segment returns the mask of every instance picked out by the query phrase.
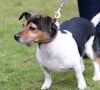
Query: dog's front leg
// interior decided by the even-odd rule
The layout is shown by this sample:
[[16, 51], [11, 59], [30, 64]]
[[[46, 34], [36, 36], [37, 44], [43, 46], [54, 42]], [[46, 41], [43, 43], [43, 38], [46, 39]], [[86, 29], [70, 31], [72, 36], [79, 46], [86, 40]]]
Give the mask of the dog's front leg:
[[45, 78], [44, 82], [41, 88], [41, 90], [44, 90], [50, 88], [50, 87], [52, 83], [52, 81], [50, 73], [46, 68], [42, 67], [45, 77]]
[[84, 90], [86, 87], [86, 83], [84, 79], [84, 77], [82, 71], [81, 64], [79, 63], [78, 65], [78, 62], [76, 66], [75, 64], [74, 70], [75, 68], [76, 77], [78, 82], [78, 86], [79, 90]]

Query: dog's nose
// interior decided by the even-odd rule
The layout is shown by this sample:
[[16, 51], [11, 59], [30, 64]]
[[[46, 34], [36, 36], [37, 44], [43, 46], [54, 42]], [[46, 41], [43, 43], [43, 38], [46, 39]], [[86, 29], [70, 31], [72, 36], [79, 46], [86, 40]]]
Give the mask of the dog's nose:
[[19, 34], [15, 34], [14, 36], [15, 40], [19, 41], [18, 40], [20, 39], [20, 35]]

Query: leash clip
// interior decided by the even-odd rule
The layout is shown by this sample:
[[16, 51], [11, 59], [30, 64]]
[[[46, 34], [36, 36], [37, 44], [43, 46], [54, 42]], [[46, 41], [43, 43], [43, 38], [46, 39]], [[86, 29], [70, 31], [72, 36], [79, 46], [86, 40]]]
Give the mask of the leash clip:
[[60, 12], [64, 5], [66, 1], [67, 0], [62, 0], [61, 4], [57, 11], [55, 13], [55, 18], [58, 18], [56, 19], [60, 18], [61, 14], [61, 12]]
[[59, 8], [55, 13], [55, 18], [60, 18], [61, 14], [60, 12], [61, 8]]
[[55, 16], [54, 21], [58, 28], [60, 28], [60, 25], [58, 19], [59, 18], [61, 17], [61, 12], [60, 12], [64, 5], [65, 4], [66, 0], [62, 0], [61, 4], [57, 11], [55, 12]]

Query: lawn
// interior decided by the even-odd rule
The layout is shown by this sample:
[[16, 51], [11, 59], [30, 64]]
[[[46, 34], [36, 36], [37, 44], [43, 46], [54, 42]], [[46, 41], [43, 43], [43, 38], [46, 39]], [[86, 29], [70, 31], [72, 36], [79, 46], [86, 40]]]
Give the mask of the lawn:
[[[14, 39], [14, 34], [22, 30], [22, 24], [23, 20], [21, 21], [18, 20], [18, 19], [20, 15], [23, 11], [32, 11], [32, 12], [46, 15], [50, 15], [50, 16], [54, 17], [55, 12], [58, 8], [61, 2], [61, 0], [28, 0], [30, 1], [24, 0], [0, 0], [0, 90], [40, 90], [40, 88], [43, 82], [44, 78], [43, 72], [42, 71], [39, 66], [35, 56], [36, 48], [37, 44], [33, 44], [32, 47], [26, 47], [28, 46], [18, 44]], [[77, 90], [77, 86], [76, 81], [75, 74], [73, 70], [70, 70], [70, 71], [63, 73], [51, 73], [52, 75], [53, 80], [53, 84], [50, 90]], [[77, 0], [68, 0], [61, 12], [62, 12], [62, 15], [60, 19], [58, 20], [61, 22], [67, 19], [78, 16]], [[93, 71], [93, 67], [91, 62], [89, 61], [91, 60], [85, 60], [85, 65], [87, 69], [85, 70], [84, 75], [88, 86], [86, 90], [100, 90], [100, 82], [96, 82], [92, 81]]]

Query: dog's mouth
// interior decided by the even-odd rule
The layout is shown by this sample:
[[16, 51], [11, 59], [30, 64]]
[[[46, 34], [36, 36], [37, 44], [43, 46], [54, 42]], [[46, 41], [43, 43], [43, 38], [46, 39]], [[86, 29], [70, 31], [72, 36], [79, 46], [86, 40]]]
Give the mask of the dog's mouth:
[[15, 40], [19, 43], [22, 44], [26, 44], [24, 45], [31, 46], [35, 41], [34, 40], [28, 41], [23, 39], [20, 35], [16, 34], [17, 35], [14, 35]]
[[25, 45], [30, 46], [35, 42], [33, 41], [30, 43], [25, 43]]
[[21, 44], [28, 45], [26, 46], [30, 46], [35, 42], [33, 41], [27, 41], [20, 39], [16, 41], [19, 42]]

